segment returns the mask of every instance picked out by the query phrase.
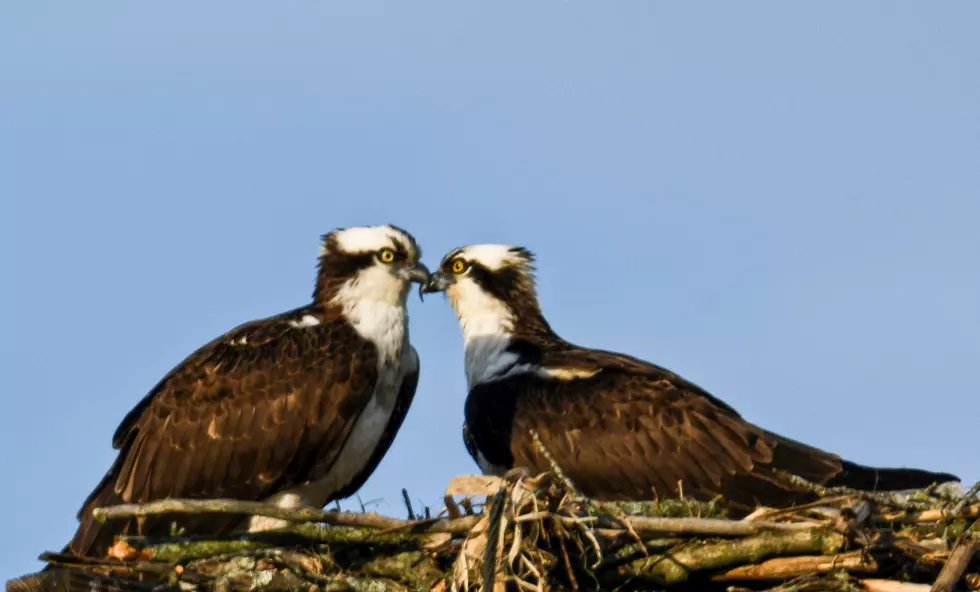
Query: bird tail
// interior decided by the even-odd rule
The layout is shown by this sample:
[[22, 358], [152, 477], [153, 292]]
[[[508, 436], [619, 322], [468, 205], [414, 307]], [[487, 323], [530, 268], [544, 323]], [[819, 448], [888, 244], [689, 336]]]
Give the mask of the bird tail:
[[897, 468], [874, 468], [847, 461], [842, 461], [842, 471], [825, 484], [830, 487], [840, 486], [867, 491], [894, 491], [920, 489], [936, 484], [961, 481], [957, 476], [947, 473], [933, 472], [919, 469]]
[[79, 556], [102, 558], [106, 556], [114, 541], [116, 535], [122, 534], [126, 527], [122, 525], [109, 523], [102, 524], [91, 515], [94, 508], [122, 504], [123, 500], [115, 491], [115, 473], [110, 470], [99, 485], [84, 502], [82, 508], [78, 513], [79, 527], [64, 552], [72, 555]]

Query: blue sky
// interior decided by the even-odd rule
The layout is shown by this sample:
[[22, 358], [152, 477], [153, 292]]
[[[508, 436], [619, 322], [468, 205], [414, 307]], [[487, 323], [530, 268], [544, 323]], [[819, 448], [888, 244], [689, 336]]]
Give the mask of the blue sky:
[[[52, 2], [33, 0], [0, 7], [0, 376], [4, 535], [0, 543], [0, 578], [35, 569], [39, 552], [60, 549], [73, 533], [78, 506], [112, 461], [111, 434], [124, 415], [164, 373], [196, 347], [241, 322], [304, 304], [311, 292], [319, 235], [339, 226], [393, 222], [415, 233], [431, 267], [448, 249], [471, 242], [522, 244], [538, 253], [542, 307], [560, 334], [580, 344], [623, 351], [667, 366], [723, 398], [757, 424], [868, 464], [922, 466], [978, 479], [976, 418], [980, 416], [980, 75], [980, 4], [973, 2], [760, 3], [424, 2]], [[459, 436], [465, 388], [459, 331], [446, 301], [410, 302], [412, 336], [423, 362], [415, 405], [387, 458], [360, 493], [378, 511], [402, 515], [401, 488], [436, 508], [450, 476], [476, 471]]]

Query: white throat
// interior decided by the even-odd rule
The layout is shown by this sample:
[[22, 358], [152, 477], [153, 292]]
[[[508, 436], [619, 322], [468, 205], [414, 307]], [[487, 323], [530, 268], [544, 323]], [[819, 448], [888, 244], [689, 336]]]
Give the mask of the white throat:
[[447, 294], [459, 320], [464, 342], [465, 370], [469, 389], [472, 389], [475, 385], [501, 379], [512, 374], [530, 369], [528, 365], [514, 366], [519, 355], [506, 351], [511, 342], [514, 322], [513, 313], [497, 299], [487, 294], [468, 277], [458, 281], [447, 290]]
[[408, 320], [406, 306], [407, 288], [405, 283], [392, 276], [385, 269], [369, 268], [344, 284], [338, 291], [333, 301], [342, 307], [344, 316], [361, 336], [373, 342], [378, 349], [379, 364], [399, 360], [404, 347], [408, 340]]

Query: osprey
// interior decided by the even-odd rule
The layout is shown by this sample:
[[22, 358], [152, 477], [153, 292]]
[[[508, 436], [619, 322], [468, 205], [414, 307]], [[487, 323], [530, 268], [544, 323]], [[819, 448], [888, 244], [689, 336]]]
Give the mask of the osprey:
[[[122, 503], [143, 503], [164, 498], [226, 498], [267, 501], [289, 507], [307, 506], [321, 508], [331, 501], [352, 495], [371, 475], [395, 438], [414, 396], [419, 376], [419, 357], [409, 341], [406, 300], [411, 282], [425, 281], [430, 271], [419, 262], [420, 248], [411, 234], [392, 225], [341, 229], [324, 236], [312, 303], [275, 316], [245, 323], [204, 345], [171, 370], [124, 418], [112, 441], [119, 454], [105, 476], [85, 501], [78, 516], [81, 524], [66, 551], [79, 556], [104, 556], [116, 534], [167, 535], [173, 517], [115, 520], [103, 525], [91, 518], [92, 508]], [[226, 515], [182, 516], [178, 524], [186, 534], [220, 535], [242, 530], [262, 530], [281, 525], [282, 521]]]
[[451, 251], [419, 292], [445, 292], [459, 319], [463, 336], [468, 387], [463, 434], [467, 449], [484, 473], [499, 475], [516, 466], [545, 472], [553, 461], [583, 494], [600, 500], [640, 500], [681, 494], [706, 501], [721, 494], [734, 511], [749, 511], [758, 505], [781, 506], [813, 500], [815, 495], [790, 474], [820, 485], [885, 490], [921, 488], [936, 482], [959, 481], [954, 475], [907, 469], [882, 469], [865, 467], [766, 430], [743, 419], [736, 410], [698, 386], [665, 369], [628, 355], [579, 347], [559, 337], [543, 316], [536, 296], [532, 254], [524, 248], [499, 245], [474, 245]]

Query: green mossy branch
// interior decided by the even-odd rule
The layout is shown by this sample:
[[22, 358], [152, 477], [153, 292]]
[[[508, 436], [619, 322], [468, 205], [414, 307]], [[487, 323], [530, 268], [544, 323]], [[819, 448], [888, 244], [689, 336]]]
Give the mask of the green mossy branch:
[[[60, 592], [67, 589], [117, 590], [121, 592], [261, 592], [276, 591], [437, 592], [514, 589], [580, 590], [597, 588], [631, 590], [696, 585], [698, 590], [759, 590], [762, 581], [780, 591], [858, 590], [872, 584], [883, 590], [896, 581], [930, 583], [942, 572], [947, 586], [980, 580], [980, 553], [968, 553], [980, 535], [980, 499], [930, 489], [904, 496], [825, 490], [827, 497], [802, 507], [761, 509], [746, 519], [729, 520], [723, 499], [706, 502], [684, 499], [626, 502], [601, 502], [579, 498], [559, 480], [546, 474], [537, 476], [463, 478], [454, 489], [476, 488], [497, 500], [493, 514], [462, 515], [457, 511], [448, 519], [404, 520], [371, 514], [285, 509], [232, 500], [166, 500], [143, 506], [126, 505], [99, 510], [106, 519], [157, 514], [253, 512], [294, 522], [283, 529], [211, 540], [175, 536], [164, 538], [123, 537], [111, 558], [82, 558], [46, 553], [51, 570], [8, 581], [7, 592]], [[483, 583], [485, 573], [496, 581]]]
[[736, 540], [698, 542], [682, 546], [676, 551], [637, 559], [617, 570], [620, 575], [650, 579], [670, 585], [685, 581], [695, 572], [718, 569], [735, 565], [751, 564], [776, 556], [812, 554], [831, 555], [839, 552], [845, 544], [845, 538], [842, 534], [825, 529], [814, 529], [796, 532], [767, 533]]

